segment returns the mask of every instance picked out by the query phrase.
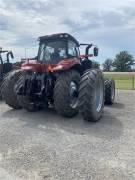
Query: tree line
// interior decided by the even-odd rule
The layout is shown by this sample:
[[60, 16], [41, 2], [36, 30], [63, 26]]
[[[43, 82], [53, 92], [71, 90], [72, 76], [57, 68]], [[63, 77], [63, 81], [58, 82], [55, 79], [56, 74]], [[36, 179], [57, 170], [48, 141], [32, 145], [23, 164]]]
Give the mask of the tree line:
[[[133, 56], [134, 55], [132, 55], [126, 51], [122, 51], [116, 55], [114, 59], [109, 59], [111, 58], [106, 59], [102, 65], [103, 69], [103, 71], [112, 72], [110, 71], [114, 72], [112, 71], [119, 72], [128, 72], [135, 71], [135, 60]], [[100, 64], [98, 62], [94, 61], [93, 64], [93, 68], [100, 68]]]

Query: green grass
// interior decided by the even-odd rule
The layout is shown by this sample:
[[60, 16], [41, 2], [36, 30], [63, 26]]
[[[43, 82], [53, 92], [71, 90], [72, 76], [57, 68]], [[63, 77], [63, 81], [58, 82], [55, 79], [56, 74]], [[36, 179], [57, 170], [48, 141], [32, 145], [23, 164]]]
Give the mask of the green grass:
[[120, 89], [127, 90], [135, 89], [135, 76], [131, 75], [125, 75], [127, 74], [123, 75], [125, 74], [120, 75], [112, 74], [106, 74], [103, 76], [114, 79], [115, 80], [116, 88], [116, 89]]

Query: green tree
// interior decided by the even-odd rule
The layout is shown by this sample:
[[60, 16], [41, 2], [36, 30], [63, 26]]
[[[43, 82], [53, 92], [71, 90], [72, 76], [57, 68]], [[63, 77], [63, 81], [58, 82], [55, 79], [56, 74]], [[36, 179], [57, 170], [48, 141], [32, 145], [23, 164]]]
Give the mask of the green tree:
[[124, 72], [128, 71], [132, 71], [132, 67], [134, 63], [134, 57], [126, 51], [122, 51], [118, 54], [117, 54], [115, 58], [113, 64], [115, 72], [116, 71]]
[[103, 71], [111, 71], [113, 66], [113, 60], [108, 58], [108, 59], [105, 60], [103, 64]]
[[95, 61], [92, 61], [92, 68], [96, 69], [100, 69], [100, 65], [99, 62]]

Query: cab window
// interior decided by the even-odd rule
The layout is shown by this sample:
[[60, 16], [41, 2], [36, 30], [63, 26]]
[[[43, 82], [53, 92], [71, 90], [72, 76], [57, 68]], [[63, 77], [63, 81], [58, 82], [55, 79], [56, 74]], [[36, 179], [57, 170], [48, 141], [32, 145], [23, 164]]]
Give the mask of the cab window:
[[79, 57], [79, 53], [78, 48], [75, 42], [71, 41], [68, 41], [68, 56], [71, 57]]
[[39, 60], [48, 63], [46, 62], [50, 63], [54, 63], [54, 64], [59, 62], [61, 60], [67, 58], [66, 51], [66, 42], [64, 41], [58, 41], [54, 40], [56, 41], [46, 42], [45, 42], [40, 45], [38, 57]]

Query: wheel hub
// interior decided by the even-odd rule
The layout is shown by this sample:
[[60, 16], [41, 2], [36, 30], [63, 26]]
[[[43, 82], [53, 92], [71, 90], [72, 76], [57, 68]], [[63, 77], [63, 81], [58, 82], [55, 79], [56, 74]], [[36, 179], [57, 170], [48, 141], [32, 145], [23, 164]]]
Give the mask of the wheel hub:
[[78, 103], [78, 91], [77, 84], [73, 81], [71, 81], [69, 89], [70, 97], [70, 105], [72, 108], [76, 108], [76, 107]]
[[103, 93], [104, 89], [103, 88], [103, 84], [101, 80], [98, 80], [96, 83], [96, 90], [95, 94], [96, 104], [96, 111], [99, 112], [100, 112], [101, 108], [102, 108], [103, 100], [104, 96], [103, 98]]

